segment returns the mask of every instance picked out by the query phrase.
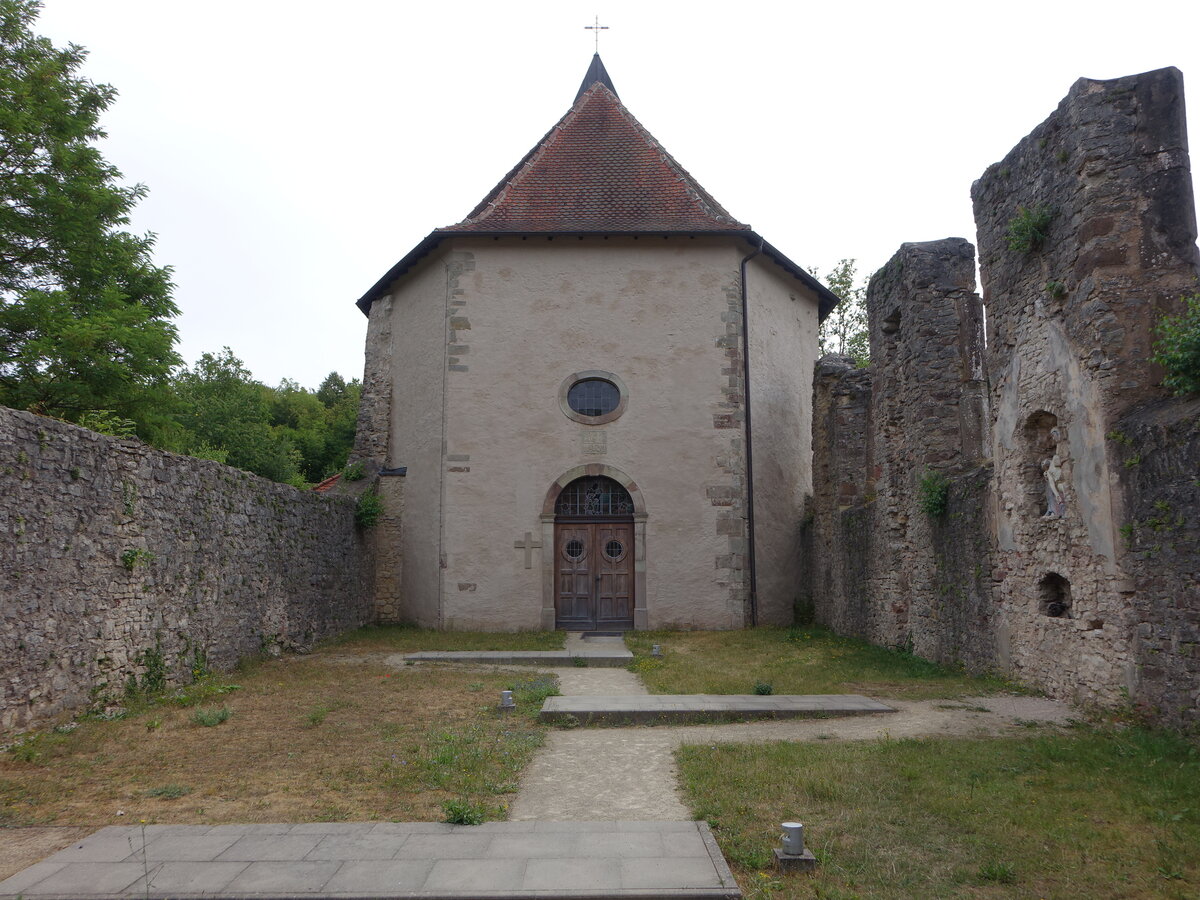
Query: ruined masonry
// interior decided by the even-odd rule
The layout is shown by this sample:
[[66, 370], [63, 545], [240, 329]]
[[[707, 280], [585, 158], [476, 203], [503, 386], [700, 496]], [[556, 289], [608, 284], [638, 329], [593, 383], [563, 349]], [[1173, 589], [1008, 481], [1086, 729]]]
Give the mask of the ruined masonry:
[[1109, 705], [1128, 700], [1146, 714], [1177, 724], [1200, 722], [1200, 400], [1167, 397], [1152, 359], [1155, 322], [1183, 309], [1182, 297], [1197, 292], [1196, 222], [1187, 149], [1181, 73], [1172, 68], [1109, 81], [1079, 80], [1056, 111], [972, 186], [984, 297], [974, 292], [974, 250], [964, 239], [906, 245], [872, 278], [867, 295], [872, 366], [858, 371], [841, 357], [818, 362], [814, 407], [814, 502], [802, 538], [806, 586], [817, 617], [838, 630], [978, 671], [1001, 671], [1059, 696]]

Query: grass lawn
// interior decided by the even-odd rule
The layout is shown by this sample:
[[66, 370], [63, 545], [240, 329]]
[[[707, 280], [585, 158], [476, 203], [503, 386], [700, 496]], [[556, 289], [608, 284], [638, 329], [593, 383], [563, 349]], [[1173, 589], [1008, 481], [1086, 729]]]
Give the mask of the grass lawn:
[[352, 652], [391, 652], [402, 653], [422, 651], [446, 651], [563, 650], [566, 633], [561, 631], [523, 631], [512, 633], [494, 633], [432, 630], [402, 625], [389, 626], [370, 626], [350, 632], [329, 642], [324, 646]]
[[[1193, 851], [1200, 839], [1200, 751], [1179, 735], [1132, 728], [1122, 730], [1079, 727], [1069, 733], [986, 740], [929, 738], [840, 744], [791, 744], [686, 746], [677, 754], [685, 790], [696, 817], [709, 821], [747, 896], [836, 900], [863, 898], [1194, 898], [1200, 895], [1200, 858]], [[820, 861], [816, 874], [777, 874], [769, 867], [780, 821], [804, 821], [807, 842]]]
[[[369, 658], [356, 661], [348, 652], [440, 646], [504, 646], [503, 641], [547, 642], [538, 636], [432, 635], [410, 629], [368, 629], [307, 654], [255, 663], [227, 676], [212, 676], [157, 698], [133, 700], [125, 717], [112, 721], [84, 717], [70, 733], [48, 731], [27, 737], [0, 755], [0, 826], [62, 824], [98, 826], [139, 822], [192, 823], [345, 820], [443, 820], [443, 802], [464, 800], [488, 818], [503, 818], [520, 773], [545, 735], [533, 718], [553, 683], [535, 673], [488, 673], [420, 666], [389, 668]], [[524, 682], [517, 714], [497, 713], [500, 690]]]
[[[785, 628], [763, 627], [738, 631], [702, 632], [626, 632], [626, 643], [636, 656], [631, 668], [640, 675], [651, 693], [753, 694], [757, 683], [769, 684], [775, 694], [818, 694], [857, 693], [884, 698], [915, 699], [949, 698], [1013, 690], [1015, 685], [1000, 678], [971, 676], [955, 668], [937, 665], [908, 653], [877, 647], [855, 639], [840, 637], [819, 628]], [[665, 656], [660, 659], [649, 656], [653, 643], [661, 644]]]

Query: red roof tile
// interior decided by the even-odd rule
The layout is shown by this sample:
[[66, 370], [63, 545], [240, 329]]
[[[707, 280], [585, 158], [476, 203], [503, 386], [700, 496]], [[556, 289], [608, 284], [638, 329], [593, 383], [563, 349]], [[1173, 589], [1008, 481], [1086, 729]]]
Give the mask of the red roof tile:
[[339, 472], [325, 479], [312, 487], [312, 491], [317, 492], [326, 492], [330, 490], [340, 481], [343, 474]]
[[749, 230], [749, 226], [736, 221], [645, 130], [604, 83], [598, 81], [578, 96], [573, 107], [461, 223], [436, 230], [441, 233], [481, 232], [494, 233], [632, 232], [688, 232]]

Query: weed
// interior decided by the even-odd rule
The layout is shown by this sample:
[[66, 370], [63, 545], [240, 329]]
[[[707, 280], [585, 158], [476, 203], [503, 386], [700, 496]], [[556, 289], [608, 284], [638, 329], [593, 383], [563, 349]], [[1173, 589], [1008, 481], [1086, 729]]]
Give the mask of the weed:
[[157, 642], [155, 647], [146, 649], [140, 654], [138, 662], [144, 669], [138, 689], [143, 696], [150, 696], [158, 694], [165, 690], [167, 683], [167, 670], [166, 663], [159, 644]]
[[239, 690], [240, 686], [236, 684], [223, 684], [211, 682], [207, 680], [202, 680], [177, 691], [168, 698], [171, 703], [177, 706], [186, 708], [191, 707], [211, 698], [224, 695]]
[[31, 763], [36, 761], [41, 755], [37, 747], [37, 743], [35, 738], [30, 738], [10, 746], [9, 751], [14, 758], [22, 762]]
[[1010, 863], [998, 861], [990, 861], [980, 866], [977, 875], [981, 880], [1001, 884], [1013, 884], [1017, 880], [1014, 867]]
[[580, 656], [572, 656], [572, 664], [574, 667], [583, 668], [588, 666], [587, 658]]
[[515, 701], [518, 707], [531, 707], [540, 709], [541, 706], [548, 697], [560, 695], [557, 679], [552, 676], [541, 676], [523, 681], [510, 683], [507, 689], [512, 690]]
[[123, 566], [127, 571], [132, 572], [137, 568], [147, 566], [154, 560], [155, 556], [152, 552], [141, 548], [129, 548], [121, 553], [121, 562]]
[[175, 784], [168, 784], [161, 787], [153, 788], [146, 791], [146, 796], [164, 799], [177, 799], [191, 793], [191, 788], [183, 785]]
[[774, 693], [774, 689], [771, 683], [762, 681], [757, 681], [754, 685], [754, 694], [759, 695], [771, 695]]
[[744, 896], [747, 900], [769, 900], [772, 894], [783, 890], [784, 886], [782, 881], [764, 871], [756, 871], [747, 881]]
[[201, 708], [194, 711], [191, 717], [193, 723], [203, 727], [213, 727], [221, 724], [227, 721], [232, 715], [232, 711], [227, 707], [222, 707], [218, 709], [205, 709]]
[[162, 726], [163, 722], [162, 718], [154, 718], [147, 721], [145, 725], [147, 732], [153, 732]]
[[1057, 160], [1061, 163], [1065, 163], [1069, 161], [1070, 157], [1069, 152], [1065, 149], [1063, 149], [1058, 152], [1057, 156]]
[[346, 466], [343, 470], [343, 478], [347, 481], [351, 482], [361, 480], [365, 477], [366, 473], [365, 468], [362, 462], [356, 462]]
[[1044, 244], [1048, 236], [1050, 224], [1054, 216], [1053, 208], [1040, 204], [1031, 208], [1019, 206], [1016, 216], [1008, 222], [1007, 239], [1008, 248], [1014, 252], [1026, 254], [1039, 250]]
[[122, 501], [122, 505], [124, 512], [127, 517], [132, 517], [136, 509], [136, 503], [138, 494], [136, 485], [132, 482], [127, 480], [122, 480], [121, 487]]
[[316, 727], [322, 724], [331, 710], [331, 706], [321, 705], [316, 707], [304, 716], [304, 722], [309, 727]]
[[442, 805], [445, 816], [445, 821], [451, 824], [468, 825], [480, 825], [485, 821], [486, 813], [482, 808], [472, 803], [466, 797], [444, 801]]
[[1135, 467], [1141, 463], [1142, 458], [1140, 453], [1134, 453], [1127, 457], [1123, 461], [1123, 466], [1126, 468], [1130, 468]]
[[1129, 436], [1120, 430], [1112, 430], [1105, 436], [1110, 440], [1124, 446], [1131, 446], [1133, 442]]
[[928, 516], [935, 519], [943, 517], [947, 511], [949, 498], [950, 482], [945, 476], [938, 472], [928, 469], [919, 481], [917, 506]]
[[372, 490], [366, 490], [358, 499], [355, 510], [355, 521], [360, 528], [369, 528], [375, 525], [382, 513], [382, 502], [379, 494]]
[[1067, 291], [1066, 285], [1062, 281], [1051, 280], [1046, 282], [1045, 287], [1045, 291], [1053, 297], [1057, 299], [1066, 295]]

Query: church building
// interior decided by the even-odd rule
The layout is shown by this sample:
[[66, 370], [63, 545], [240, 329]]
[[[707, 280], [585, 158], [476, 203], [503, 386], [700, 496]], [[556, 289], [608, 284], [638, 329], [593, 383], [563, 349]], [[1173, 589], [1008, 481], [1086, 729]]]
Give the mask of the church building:
[[445, 629], [507, 630], [549, 628], [610, 631], [668, 627], [719, 629], [790, 623], [798, 589], [798, 538], [805, 497], [811, 493], [811, 417], [818, 324], [837, 301], [832, 292], [719, 205], [625, 108], [597, 54], [570, 109], [459, 224], [434, 229], [356, 302], [369, 318], [364, 386], [356, 457], [384, 474], [380, 493], [401, 527], [384, 535], [377, 552], [376, 590], [391, 592], [385, 618]]

